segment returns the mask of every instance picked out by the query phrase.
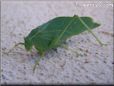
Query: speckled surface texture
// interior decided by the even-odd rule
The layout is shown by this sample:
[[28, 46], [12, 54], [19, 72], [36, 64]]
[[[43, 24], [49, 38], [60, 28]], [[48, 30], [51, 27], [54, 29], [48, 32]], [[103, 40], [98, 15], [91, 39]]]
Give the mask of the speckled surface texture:
[[[1, 81], [3, 85], [4, 83], [11, 84], [15, 84], [13, 83], [20, 84], [53, 84], [61, 84], [59, 83], [68, 84], [114, 84], [113, 81], [113, 64], [114, 66], [113, 57], [113, 5], [111, 0], [103, 1], [50, 1], [4, 1], [2, 0], [1, 5], [1, 45], [2, 49], [1, 68]], [[90, 33], [86, 32], [83, 33], [77, 36], [73, 36], [73, 37], [67, 40], [67, 43], [68, 47], [78, 52], [78, 55], [70, 50], [67, 50], [63, 48], [59, 47], [58, 47], [56, 51], [52, 50], [47, 52], [44, 59], [40, 61], [40, 65], [38, 66], [37, 67], [35, 72], [33, 75], [32, 67], [33, 69], [34, 62], [39, 56], [39, 55], [34, 49], [32, 53], [32, 54], [28, 52], [24, 49], [24, 46], [19, 46], [15, 48], [8, 54], [4, 53], [6, 52], [13, 47], [16, 43], [23, 42], [23, 38], [34, 28], [57, 16], [74, 16], [72, 15], [76, 14], [80, 16], [89, 16], [93, 18], [97, 22], [101, 23], [101, 26], [96, 29], [93, 30], [98, 37], [99, 37], [101, 41], [107, 44], [107, 45], [102, 47], [97, 43], [95, 39]]]

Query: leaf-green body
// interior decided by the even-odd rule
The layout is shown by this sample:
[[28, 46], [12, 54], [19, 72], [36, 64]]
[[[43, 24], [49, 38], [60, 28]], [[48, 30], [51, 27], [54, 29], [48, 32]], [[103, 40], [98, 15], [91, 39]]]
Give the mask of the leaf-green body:
[[[27, 51], [28, 49], [28, 51], [32, 49], [32, 46], [34, 46], [40, 54], [41, 55], [43, 55], [47, 50], [58, 47], [59, 46], [65, 41], [66, 41], [66, 39], [72, 36], [77, 35], [89, 29], [86, 26], [87, 26], [91, 29], [93, 29], [101, 25], [97, 23], [96, 23], [89, 17], [82, 17], [74, 16], [72, 17], [59, 17], [55, 18], [40, 26], [32, 30], [28, 36], [24, 38], [25, 42], [25, 47]], [[85, 26], [83, 23], [83, 22], [87, 25]], [[81, 19], [82, 21], [79, 20]]]

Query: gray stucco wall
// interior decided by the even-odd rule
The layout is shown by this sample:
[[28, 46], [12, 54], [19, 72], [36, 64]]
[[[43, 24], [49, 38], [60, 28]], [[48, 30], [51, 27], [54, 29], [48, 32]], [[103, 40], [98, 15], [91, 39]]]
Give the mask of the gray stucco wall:
[[[41, 84], [41, 83], [45, 84], [54, 83], [54, 84], [61, 83], [68, 84], [66, 83], [79, 84], [114, 84], [113, 81], [113, 47], [113, 6], [112, 1], [109, 0], [105, 1], [74, 1], [76, 0], [68, 1], [56, 1], [58, 0], [53, 1], [49, 0], [50, 1], [43, 0], [45, 1], [31, 1], [4, 1], [2, 0], [1, 5], [1, 45], [2, 49], [1, 66], [1, 82], [4, 83], [26, 83]], [[44, 59], [40, 61], [40, 65], [36, 68], [34, 75], [32, 70], [34, 63], [35, 59], [39, 56], [35, 50], [34, 49], [32, 54], [26, 51], [23, 46], [16, 47], [11, 53], [7, 54], [4, 52], [6, 52], [10, 49], [17, 43], [22, 42], [24, 37], [34, 28], [57, 16], [74, 16], [72, 15], [76, 14], [80, 16], [89, 16], [93, 18], [97, 22], [101, 23], [101, 26], [94, 30], [95, 34], [99, 37], [101, 41], [107, 44], [107, 45], [102, 47], [97, 43], [95, 39], [90, 33], [86, 32], [77, 36], [74, 36], [67, 41], [69, 48], [71, 48], [81, 54], [77, 57], [76, 53], [72, 52], [71, 50], [67, 50], [63, 48], [57, 48], [57, 52], [56, 52], [52, 50], [48, 52], [47, 53]]]

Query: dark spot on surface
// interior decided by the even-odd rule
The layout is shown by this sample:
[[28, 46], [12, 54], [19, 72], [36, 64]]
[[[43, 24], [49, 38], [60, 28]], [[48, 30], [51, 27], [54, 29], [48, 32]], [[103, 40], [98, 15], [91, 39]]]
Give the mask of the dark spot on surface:
[[99, 54], [97, 52], [94, 54]]
[[25, 65], [24, 68], [25, 69], [26, 69]]
[[2, 50], [6, 50], [6, 48], [2, 48]]
[[57, 54], [58, 52], [57, 48], [53, 48], [53, 49]]
[[66, 52], [65, 55], [66, 56], [67, 56]]
[[40, 73], [40, 75], [45, 75], [42, 73]]
[[66, 53], [65, 49], [63, 52], [64, 53]]
[[81, 51], [83, 51], [83, 49], [81, 48], [78, 49]]
[[71, 42], [71, 40], [67, 40], [70, 42]]
[[84, 64], [85, 63], [89, 63], [89, 61], [85, 60]]
[[66, 76], [63, 77], [68, 78], [70, 77], [66, 75]]
[[90, 39], [87, 38], [86, 40], [89, 42], [90, 42]]
[[107, 32], [103, 31], [102, 31], [98, 33], [102, 33], [106, 35], [110, 35], [110, 36], [114, 37], [114, 34], [112, 33]]
[[87, 78], [90, 77], [86, 75], [85, 77]]
[[73, 59], [73, 56], [71, 56], [70, 59]]
[[2, 78], [5, 79], [6, 79], [6, 76], [2, 75]]
[[29, 56], [29, 54], [26, 54], [26, 56]]
[[76, 79], [74, 80], [78, 81], [80, 80]]
[[104, 61], [102, 62], [106, 63], [108, 62]]
[[22, 35], [20, 32], [19, 35]]
[[27, 78], [24, 78], [24, 80], [27, 80]]
[[98, 63], [98, 61], [94, 62], [97, 63]]
[[81, 42], [84, 42], [84, 40], [81, 40]]
[[72, 54], [68, 53], [69, 56]]
[[33, 57], [33, 54], [31, 54], [31, 57]]
[[65, 66], [66, 62], [66, 61], [61, 65], [59, 66], [62, 68]]
[[82, 56], [84, 55], [80, 54], [81, 57], [84, 57]]
[[86, 53], [88, 53], [88, 50], [85, 50]]
[[84, 52], [84, 56], [87, 56], [86, 52], [85, 54]]

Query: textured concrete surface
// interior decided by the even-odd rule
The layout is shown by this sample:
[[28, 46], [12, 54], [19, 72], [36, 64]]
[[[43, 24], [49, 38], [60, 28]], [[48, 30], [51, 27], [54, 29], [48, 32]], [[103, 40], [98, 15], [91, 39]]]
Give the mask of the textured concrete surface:
[[[21, 83], [30, 84], [28, 83], [37, 84], [48, 84], [52, 83], [57, 84], [63, 83], [65, 84], [69, 83], [76, 84], [114, 84], [113, 80], [113, 66], [114, 64], [113, 57], [113, 6], [112, 1], [109, 0], [105, 1], [71, 1], [37, 1], [4, 1], [2, 0], [1, 5], [1, 45], [2, 49], [1, 68], [1, 82], [9, 84], [10, 83], [23, 84]], [[26, 51], [23, 46], [19, 46], [13, 49], [9, 54], [5, 53], [6, 52], [13, 47], [16, 43], [23, 42], [23, 38], [34, 28], [57, 16], [74, 16], [72, 15], [76, 14], [80, 16], [88, 16], [92, 17], [95, 21], [101, 23], [101, 26], [94, 30], [95, 34], [99, 37], [101, 41], [107, 44], [107, 45], [102, 47], [97, 43], [95, 39], [90, 33], [86, 32], [83, 33], [77, 36], [74, 36], [66, 41], [69, 47], [78, 52], [78, 55], [70, 50], [67, 50], [63, 48], [59, 47], [56, 51], [52, 50], [47, 52], [45, 57], [44, 59], [40, 61], [40, 65], [36, 68], [34, 75], [32, 70], [34, 63], [34, 62], [39, 56], [35, 50], [33, 50], [32, 54]]]

